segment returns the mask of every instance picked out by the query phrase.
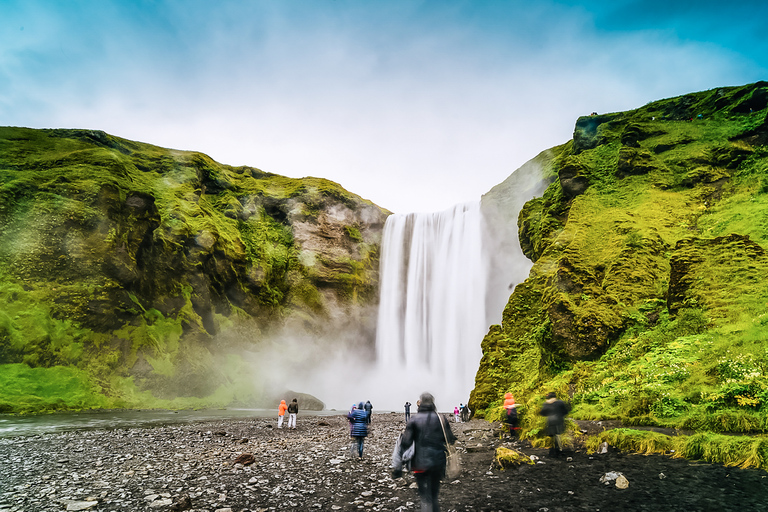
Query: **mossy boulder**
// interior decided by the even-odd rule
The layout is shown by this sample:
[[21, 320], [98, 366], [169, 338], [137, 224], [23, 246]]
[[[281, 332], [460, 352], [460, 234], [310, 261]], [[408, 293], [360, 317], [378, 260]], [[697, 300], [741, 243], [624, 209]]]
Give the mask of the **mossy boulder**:
[[493, 462], [494, 467], [503, 470], [522, 465], [533, 465], [534, 463], [530, 457], [516, 450], [502, 446], [497, 448], [496, 451]]

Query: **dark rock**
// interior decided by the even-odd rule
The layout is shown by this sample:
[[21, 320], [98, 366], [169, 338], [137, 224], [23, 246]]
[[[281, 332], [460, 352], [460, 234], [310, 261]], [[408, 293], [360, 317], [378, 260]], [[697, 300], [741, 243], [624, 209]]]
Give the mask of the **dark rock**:
[[234, 461], [235, 464], [241, 464], [245, 466], [252, 464], [256, 462], [254, 455], [249, 453], [243, 453], [237, 457]]
[[589, 187], [589, 180], [587, 176], [587, 170], [585, 166], [575, 158], [572, 157], [567, 159], [558, 172], [559, 180], [564, 194], [569, 200], [583, 193]]
[[639, 148], [640, 146], [639, 142], [649, 138], [655, 136], [665, 133], [664, 131], [650, 127], [644, 124], [632, 123], [627, 124], [624, 128], [621, 134], [621, 143], [625, 146], [635, 148]]
[[579, 118], [575, 125], [573, 137], [573, 154], [576, 155], [588, 149], [592, 149], [605, 142], [609, 139], [608, 133], [603, 133], [606, 124], [617, 120], [621, 118], [623, 114], [619, 113], [615, 114], [608, 114], [585, 116]]
[[643, 175], [660, 168], [652, 154], [647, 150], [624, 146], [620, 149], [616, 172], [617, 177], [623, 177], [630, 175]]
[[171, 505], [170, 510], [175, 511], [182, 511], [187, 510], [192, 508], [192, 503], [191, 498], [187, 495], [182, 495]]
[[670, 150], [678, 146], [689, 144], [695, 140], [688, 137], [683, 137], [678, 140], [668, 143], [658, 144], [652, 147], [653, 153], [659, 154]]

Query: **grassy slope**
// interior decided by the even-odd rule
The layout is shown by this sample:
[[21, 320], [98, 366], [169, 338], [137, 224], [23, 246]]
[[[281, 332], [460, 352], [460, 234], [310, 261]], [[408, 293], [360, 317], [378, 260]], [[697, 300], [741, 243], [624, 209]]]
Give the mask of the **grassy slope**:
[[245, 325], [252, 341], [290, 315], [323, 316], [323, 296], [318, 290], [318, 278], [347, 300], [367, 300], [376, 290], [368, 271], [376, 269], [376, 245], [362, 238], [357, 226], [348, 226], [349, 242], [360, 259], [345, 258], [322, 265], [303, 261], [285, 216], [311, 221], [331, 202], [353, 209], [370, 204], [332, 182], [318, 178], [291, 179], [250, 168], [221, 165], [200, 153], [176, 151], [114, 137], [102, 132], [75, 130], [38, 130], [0, 127], [0, 395], [0, 413], [100, 407], [189, 407], [252, 400], [255, 392], [248, 369], [238, 357], [223, 355], [219, 347], [228, 334]]
[[[543, 393], [552, 389], [572, 401], [575, 419], [622, 419], [626, 424], [651, 425], [723, 432], [768, 432], [768, 253], [768, 108], [768, 83], [720, 89], [652, 103], [634, 111], [579, 119], [572, 141], [558, 149], [561, 158], [543, 167], [544, 175], [557, 177], [541, 197], [527, 203], [518, 220], [523, 251], [535, 262], [529, 278], [516, 288], [507, 305], [502, 326], [493, 326], [483, 342], [484, 355], [469, 405], [490, 419], [499, 417], [503, 392], [512, 391], [525, 406], [524, 427], [530, 436], [538, 436], [544, 421], [535, 415]], [[760, 465], [768, 467], [768, 452], [763, 445]]]

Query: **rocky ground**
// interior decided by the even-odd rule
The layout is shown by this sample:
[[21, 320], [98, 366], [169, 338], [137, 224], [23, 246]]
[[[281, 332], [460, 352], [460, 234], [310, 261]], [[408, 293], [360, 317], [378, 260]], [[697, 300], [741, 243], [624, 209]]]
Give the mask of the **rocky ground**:
[[[347, 421], [343, 416], [300, 417], [297, 430], [277, 429], [275, 419], [229, 420], [146, 428], [84, 431], [0, 439], [0, 512], [86, 510], [99, 511], [184, 510], [206, 511], [341, 510], [401, 511], [420, 510], [413, 476], [393, 480], [388, 469], [393, 445], [404, 424], [401, 414], [376, 414], [362, 460], [350, 455]], [[590, 455], [578, 450], [560, 459], [550, 458], [545, 450], [499, 438], [498, 425], [476, 420], [451, 426], [458, 435], [464, 470], [460, 477], [444, 485], [440, 498], [443, 511], [691, 511], [768, 510], [768, 473], [761, 470], [745, 470], [660, 456], [642, 456], [612, 452]], [[539, 458], [538, 464], [503, 470], [491, 467], [497, 446], [516, 447]], [[616, 488], [615, 482], [599, 482], [607, 472], [622, 472], [630, 485], [625, 489]]]

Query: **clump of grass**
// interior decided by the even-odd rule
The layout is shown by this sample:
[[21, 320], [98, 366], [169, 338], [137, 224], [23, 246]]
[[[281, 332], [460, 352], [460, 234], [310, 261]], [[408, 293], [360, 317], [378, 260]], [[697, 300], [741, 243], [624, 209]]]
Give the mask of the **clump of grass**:
[[504, 447], [498, 447], [494, 459], [494, 465], [503, 470], [512, 467], [516, 467], [523, 464], [530, 465], [535, 464], [529, 457], [522, 453], [512, 449]]
[[704, 432], [688, 436], [669, 436], [655, 432], [622, 428], [605, 431], [588, 439], [586, 445], [589, 453], [594, 453], [604, 441], [619, 450], [645, 454], [664, 454], [679, 458], [700, 460], [743, 468], [759, 468], [768, 470], [768, 437], [733, 436]]
[[623, 451], [629, 451], [644, 454], [651, 454], [666, 453], [674, 449], [674, 441], [670, 436], [650, 431], [637, 430], [631, 429], [622, 428], [607, 430], [596, 436], [590, 437], [587, 446], [589, 452], [594, 452], [601, 443], [605, 442]]

